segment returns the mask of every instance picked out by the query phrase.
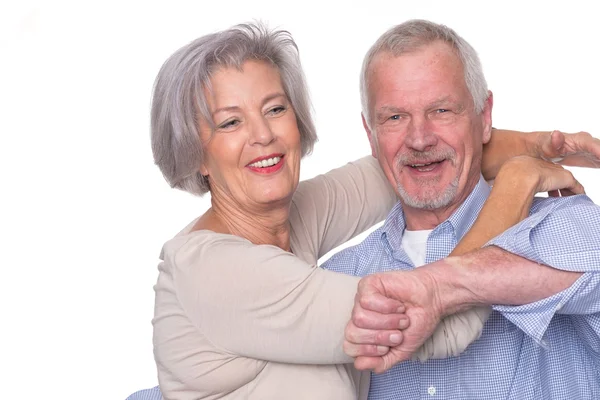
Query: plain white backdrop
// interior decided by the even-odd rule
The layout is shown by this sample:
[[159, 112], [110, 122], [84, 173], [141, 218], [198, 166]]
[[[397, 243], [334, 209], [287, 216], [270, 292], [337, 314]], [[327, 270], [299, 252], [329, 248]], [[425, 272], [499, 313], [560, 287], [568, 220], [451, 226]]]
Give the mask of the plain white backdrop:
[[[163, 61], [179, 47], [201, 35], [254, 19], [289, 30], [297, 41], [310, 88], [320, 140], [313, 155], [303, 161], [302, 178], [308, 178], [370, 152], [360, 119], [358, 76], [363, 55], [378, 36], [391, 26], [411, 18], [423, 18], [450, 25], [479, 51], [490, 88], [495, 92], [494, 126], [513, 129], [559, 129], [570, 132], [585, 130], [600, 137], [599, 108], [600, 86], [598, 52], [600, 25], [591, 2], [509, 1], [496, 2], [386, 1], [347, 2], [307, 1], [214, 1], [184, 2], [61, 2], [23, 1], [0, 5], [0, 168], [2, 183], [0, 231], [2, 252], [0, 353], [2, 396], [13, 399], [124, 399], [130, 392], [157, 384], [151, 341], [151, 323], [158, 256], [163, 243], [207, 208], [209, 201], [170, 189], [153, 163], [149, 143], [149, 107], [152, 82]], [[575, 170], [576, 175], [596, 202], [600, 202], [600, 171]]]

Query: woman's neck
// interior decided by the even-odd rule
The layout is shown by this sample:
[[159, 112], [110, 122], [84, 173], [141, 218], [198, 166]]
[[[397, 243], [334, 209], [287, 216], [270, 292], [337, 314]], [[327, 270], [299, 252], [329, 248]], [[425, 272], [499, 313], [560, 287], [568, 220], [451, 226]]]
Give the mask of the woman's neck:
[[257, 207], [251, 211], [229, 201], [221, 201], [213, 197], [211, 201], [212, 206], [197, 223], [194, 229], [208, 229], [220, 233], [232, 234], [246, 239], [255, 244], [268, 244], [276, 246], [286, 251], [290, 251], [290, 237], [289, 214], [290, 206], [289, 201], [263, 208]]

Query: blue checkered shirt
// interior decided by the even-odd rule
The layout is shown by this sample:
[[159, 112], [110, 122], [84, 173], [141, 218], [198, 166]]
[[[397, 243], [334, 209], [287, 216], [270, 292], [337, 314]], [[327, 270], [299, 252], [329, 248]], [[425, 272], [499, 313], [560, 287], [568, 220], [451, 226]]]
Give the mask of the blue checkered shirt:
[[140, 390], [127, 397], [126, 400], [163, 400], [160, 390], [158, 386], [154, 387], [149, 389]]
[[[395, 399], [544, 399], [600, 399], [600, 208], [584, 195], [563, 198], [536, 198], [528, 218], [488, 243], [529, 259], [560, 269], [585, 272], [571, 287], [549, 298], [523, 306], [496, 306], [479, 339], [460, 356], [422, 363], [409, 361], [400, 364], [383, 374], [373, 374], [369, 396], [372, 400]], [[415, 269], [401, 245], [405, 222], [401, 206], [397, 204], [389, 214], [383, 226], [371, 234], [359, 245], [345, 249], [328, 260], [323, 267], [334, 271], [361, 276], [377, 272]], [[481, 177], [476, 188], [454, 214], [430, 233], [426, 247], [426, 262], [430, 263], [447, 256], [473, 224], [491, 190]]]
[[[386, 373], [372, 376], [369, 399], [446, 399], [457, 400], [478, 399], [550, 400], [600, 399], [600, 228], [600, 209], [587, 196], [536, 199], [527, 219], [488, 243], [532, 260], [560, 269], [585, 272], [571, 287], [549, 298], [522, 307], [497, 306], [485, 326], [481, 338], [475, 342], [460, 356], [442, 360], [434, 360], [423, 363], [407, 361], [398, 365]], [[413, 263], [400, 246], [405, 225], [403, 213], [399, 203], [389, 214], [383, 226], [371, 234], [359, 245], [345, 249], [328, 260], [323, 267], [334, 271], [361, 276], [377, 272], [414, 269]], [[471, 227], [491, 191], [482, 177], [475, 190], [451, 217], [434, 229], [427, 238], [426, 263], [446, 257]], [[160, 389], [156, 387], [135, 393], [126, 400], [162, 400]]]

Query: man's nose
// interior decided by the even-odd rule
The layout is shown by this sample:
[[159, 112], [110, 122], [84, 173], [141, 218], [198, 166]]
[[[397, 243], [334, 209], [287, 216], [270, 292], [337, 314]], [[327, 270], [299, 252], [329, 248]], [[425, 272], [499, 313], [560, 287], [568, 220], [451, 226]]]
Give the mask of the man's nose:
[[421, 152], [426, 151], [437, 144], [437, 137], [429, 125], [429, 122], [424, 118], [412, 118], [408, 126], [407, 133], [405, 140], [405, 145], [413, 150]]

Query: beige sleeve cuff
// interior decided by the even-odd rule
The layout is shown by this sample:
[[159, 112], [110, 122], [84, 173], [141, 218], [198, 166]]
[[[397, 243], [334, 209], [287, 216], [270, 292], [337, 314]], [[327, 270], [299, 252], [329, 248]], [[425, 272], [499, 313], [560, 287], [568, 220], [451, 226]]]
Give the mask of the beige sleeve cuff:
[[462, 353], [469, 345], [480, 337], [484, 325], [492, 311], [491, 307], [477, 307], [466, 311], [448, 316], [441, 321], [432, 335], [413, 356], [412, 359], [424, 362], [430, 359], [441, 359], [456, 356]]

